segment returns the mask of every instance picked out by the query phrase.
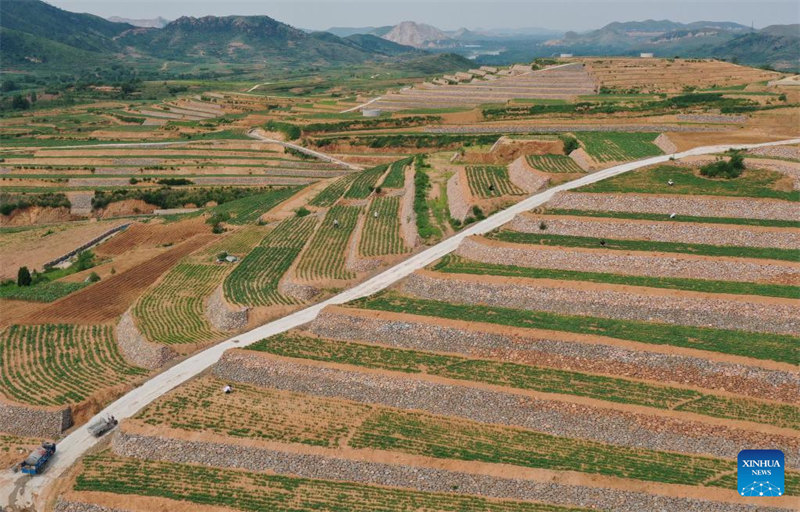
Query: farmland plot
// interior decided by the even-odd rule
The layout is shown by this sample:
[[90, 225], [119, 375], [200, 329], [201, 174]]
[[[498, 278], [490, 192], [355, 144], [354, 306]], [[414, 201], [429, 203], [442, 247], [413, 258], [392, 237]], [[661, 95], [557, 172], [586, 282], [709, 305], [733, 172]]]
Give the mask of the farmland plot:
[[296, 193], [298, 189], [295, 187], [286, 187], [284, 188], [276, 189], [266, 193], [254, 195], [231, 201], [215, 207], [213, 211], [217, 213], [225, 213], [230, 214], [232, 218], [228, 221], [232, 224], [244, 224], [256, 222], [259, 217]]
[[129, 383], [138, 377], [147, 374], [146, 370], [131, 366], [122, 358], [113, 336], [113, 327], [106, 325], [79, 325], [53, 324], [24, 326], [12, 325], [0, 334], [0, 392], [11, 399], [26, 404], [42, 406], [71, 404], [83, 401], [96, 391], [117, 385]]
[[504, 500], [491, 500], [479, 497], [454, 494], [437, 493], [338, 481], [292, 477], [279, 475], [213, 468], [205, 466], [129, 458], [114, 457], [108, 452], [86, 456], [81, 474], [77, 478], [74, 489], [78, 491], [97, 491], [128, 495], [156, 496], [207, 505], [254, 512], [270, 511], [291, 512], [335, 511], [340, 512], [413, 512], [423, 510], [436, 510], [446, 512], [581, 512], [589, 509], [569, 508], [538, 503]]
[[470, 192], [476, 197], [484, 198], [499, 197], [505, 195], [523, 195], [526, 193], [514, 185], [510, 180], [507, 168], [500, 166], [470, 166], [466, 168], [466, 174]]
[[369, 196], [376, 186], [377, 182], [386, 171], [387, 167], [386, 165], [380, 165], [361, 172], [355, 179], [352, 185], [344, 195], [345, 198], [354, 199], [363, 199]]
[[348, 189], [353, 183], [355, 179], [359, 176], [358, 173], [353, 173], [341, 177], [337, 179], [314, 197], [309, 203], [311, 206], [326, 207], [333, 205]]
[[263, 239], [260, 245], [254, 248], [236, 267], [227, 277], [224, 282], [224, 291], [227, 298], [238, 304], [256, 306], [264, 306], [276, 304], [292, 304], [298, 302], [293, 298], [282, 294], [277, 290], [280, 280], [293, 263], [311, 235], [318, 220], [314, 216], [287, 219], [280, 224]]
[[527, 155], [526, 159], [530, 166], [536, 169], [550, 173], [580, 173], [584, 172], [573, 159], [565, 155], [550, 154], [546, 155]]
[[[303, 253], [297, 267], [297, 276], [305, 280], [350, 279], [356, 275], [346, 269], [346, 254], [349, 240], [356, 226], [361, 207], [336, 205], [329, 210], [322, 224], [317, 230], [306, 249]], [[338, 227], [336, 227], [334, 221], [338, 221]]]
[[662, 150], [652, 142], [658, 137], [658, 133], [634, 132], [630, 133], [614, 132], [582, 132], [577, 135], [589, 155], [599, 162], [625, 161], [639, 159], [663, 154]]
[[385, 178], [381, 184], [381, 187], [386, 188], [403, 188], [405, 180], [405, 168], [412, 163], [412, 158], [407, 158], [405, 159], [396, 161], [390, 165], [389, 171]]
[[171, 270], [160, 283], [146, 293], [134, 306], [133, 313], [143, 333], [150, 341], [167, 344], [198, 343], [211, 341], [221, 334], [205, 320], [204, 309], [204, 301], [213, 291], [227, 271], [226, 266], [182, 263]]
[[359, 250], [360, 254], [367, 257], [400, 254], [408, 251], [400, 232], [400, 197], [394, 196], [387, 197], [381, 196], [375, 198], [372, 202], [365, 220], [364, 229], [360, 239]]

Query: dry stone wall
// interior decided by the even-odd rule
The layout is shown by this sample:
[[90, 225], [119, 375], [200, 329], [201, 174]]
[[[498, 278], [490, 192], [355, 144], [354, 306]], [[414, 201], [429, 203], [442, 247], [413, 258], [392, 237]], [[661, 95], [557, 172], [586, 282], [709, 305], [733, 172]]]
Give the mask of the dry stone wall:
[[225, 299], [222, 284], [215, 289], [215, 290], [207, 299], [205, 305], [205, 316], [215, 328], [224, 331], [231, 331], [243, 329], [247, 326], [248, 318], [249, 308], [245, 307], [239, 308], [228, 303]]
[[19, 405], [0, 402], [0, 432], [26, 437], [49, 438], [56, 438], [73, 424], [70, 407], [42, 409]]
[[542, 281], [533, 280], [528, 283], [516, 284], [513, 279], [490, 281], [484, 278], [476, 279], [466, 275], [464, 279], [453, 279], [451, 275], [439, 275], [429, 272], [417, 272], [402, 281], [401, 288], [404, 293], [423, 298], [469, 304], [484, 304], [492, 306], [551, 312], [568, 315], [578, 315], [662, 323], [800, 335], [800, 308], [788, 300], [767, 302], [757, 297], [740, 300], [711, 298], [698, 294], [647, 293], [647, 289], [630, 287], [631, 291], [621, 291], [619, 287], [599, 285], [593, 288], [584, 288], [581, 283], [571, 286], [551, 286]]
[[54, 508], [54, 512], [127, 512], [126, 510], [117, 508], [111, 508], [97, 504], [66, 500], [60, 497]]
[[597, 342], [584, 343], [577, 337], [570, 337], [568, 341], [544, 334], [508, 334], [499, 332], [491, 326], [473, 325], [469, 328], [442, 326], [434, 317], [423, 321], [417, 317], [390, 319], [370, 317], [344, 308], [325, 308], [307, 328], [312, 333], [325, 338], [347, 341], [356, 340], [415, 350], [462, 354], [475, 357], [499, 358], [505, 361], [577, 371], [585, 371], [639, 379], [648, 379], [667, 383], [688, 384], [714, 390], [734, 390], [743, 396], [796, 403], [800, 402], [800, 375], [791, 372], [770, 370], [748, 365], [714, 361], [704, 358], [631, 349]]
[[709, 258], [679, 254], [653, 254], [645, 252], [615, 251], [542, 246], [523, 244], [505, 244], [478, 238], [467, 238], [457, 247], [456, 254], [465, 258], [486, 263], [535, 268], [556, 269], [657, 277], [672, 277], [743, 282], [767, 282], [800, 284], [800, 266], [790, 263], [729, 258]]
[[[600, 508], [622, 512], [640, 512], [644, 510], [657, 510], [661, 512], [747, 512], [773, 512], [766, 508], [694, 499], [668, 497], [654, 494], [513, 478], [506, 478], [418, 466], [398, 465], [256, 447], [174, 439], [121, 432], [115, 436], [112, 449], [119, 455], [153, 460], [270, 472], [306, 478], [336, 480], [413, 489], [426, 492], [445, 492], [507, 499], [543, 501], [570, 506], [585, 506], [589, 504]], [[113, 511], [75, 508], [60, 510], [56, 512], [117, 512]]]
[[400, 215], [401, 235], [407, 246], [413, 248], [417, 246], [418, 238], [418, 234], [416, 224], [416, 214], [413, 207], [414, 203], [415, 188], [414, 177], [415, 173], [413, 167], [409, 166], [405, 171], [405, 186], [400, 207]]
[[661, 149], [663, 153], [668, 154], [677, 152], [677, 147], [669, 138], [666, 134], [662, 133], [652, 142]]
[[735, 458], [742, 444], [754, 443], [754, 447], [773, 445], [784, 449], [784, 453], [800, 453], [800, 440], [659, 416], [618, 411], [553, 400], [538, 399], [522, 394], [486, 390], [473, 387], [432, 382], [405, 375], [388, 375], [326, 367], [267, 357], [260, 353], [248, 351], [228, 351], [213, 368], [214, 374], [222, 380], [240, 382], [278, 389], [410, 410], [421, 410], [436, 414], [463, 418], [484, 423], [516, 426], [560, 436], [590, 439], [622, 446], [632, 446]]
[[570, 192], [559, 192], [545, 206], [551, 208], [617, 212], [672, 214], [705, 217], [725, 217], [800, 221], [800, 210], [794, 202], [769, 199], [743, 198], [727, 198], [719, 197], [678, 195], [666, 196], [651, 194], [613, 194]]
[[468, 200], [468, 193], [466, 190], [466, 184], [461, 182], [465, 178], [462, 172], [458, 171], [447, 181], [447, 187], [448, 205], [451, 217], [463, 221], [467, 216], [470, 210], [470, 204]]
[[701, 224], [697, 223], [666, 221], [644, 221], [617, 219], [601, 219], [524, 214], [516, 216], [509, 226], [512, 230], [530, 233], [542, 233], [540, 226], [543, 221], [546, 226], [546, 234], [553, 234], [605, 238], [634, 239], [664, 242], [737, 246], [744, 247], [767, 247], [787, 249], [795, 249], [800, 246], [800, 231], [784, 228], [769, 228], [753, 226]]
[[516, 159], [508, 166], [508, 170], [510, 181], [516, 186], [528, 193], [532, 193], [546, 187], [549, 182], [549, 178], [546, 174], [538, 172], [529, 166], [524, 155]]
[[133, 365], [149, 369], [158, 369], [177, 354], [167, 346], [151, 342], [142, 334], [136, 326], [130, 308], [121, 317], [115, 329], [115, 337], [119, 348], [124, 358]]

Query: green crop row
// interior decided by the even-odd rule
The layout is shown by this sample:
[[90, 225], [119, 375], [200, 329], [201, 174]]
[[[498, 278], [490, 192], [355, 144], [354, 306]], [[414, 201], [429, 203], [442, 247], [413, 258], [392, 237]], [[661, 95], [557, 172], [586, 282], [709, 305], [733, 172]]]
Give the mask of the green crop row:
[[634, 132], [583, 132], [577, 134], [587, 153], [599, 162], [618, 161], [625, 161], [660, 155], [664, 152], [652, 142], [658, 137], [658, 133]]
[[336, 205], [328, 211], [322, 224], [317, 230], [311, 239], [308, 246], [302, 254], [297, 266], [297, 275], [304, 280], [347, 279], [354, 277], [353, 273], [347, 270], [346, 263], [348, 243], [357, 223], [358, 217], [361, 207]]
[[403, 188], [405, 183], [405, 170], [408, 165], [410, 165], [413, 159], [409, 157], [404, 159], [393, 162], [390, 166], [389, 171], [381, 184], [381, 188]]
[[30, 286], [18, 286], [14, 283], [4, 285], [0, 285], [0, 298], [5, 299], [38, 302], [52, 302], [83, 288], [89, 284], [84, 282], [71, 282], [52, 281], [35, 284]]
[[796, 364], [800, 364], [800, 338], [795, 336], [678, 325], [562, 314], [479, 305], [459, 304], [402, 296], [389, 292], [383, 292], [370, 297], [353, 301], [353, 305], [374, 310], [390, 311], [469, 321], [476, 321], [525, 328], [546, 329], [622, 339], [657, 345], [669, 345]]
[[77, 477], [74, 487], [75, 491], [96, 491], [127, 495], [151, 496], [204, 505], [256, 512], [270, 511], [275, 512], [416, 512], [426, 510], [444, 512], [581, 512], [589, 509], [564, 507], [532, 502], [490, 499], [468, 495], [437, 493], [340, 481], [302, 478], [177, 463], [114, 457], [108, 452], [85, 457], [81, 474]]
[[514, 185], [510, 180], [507, 168], [502, 166], [467, 166], [466, 171], [467, 181], [471, 192], [473, 196], [483, 198], [497, 197], [505, 195], [521, 195], [525, 193], [524, 191]]
[[351, 199], [363, 199], [368, 197], [375, 188], [377, 183], [380, 178], [386, 171], [388, 165], [378, 165], [378, 166], [362, 171], [353, 182], [351, 187], [345, 192], [344, 197]]
[[529, 155], [526, 157], [527, 161], [533, 168], [550, 173], [584, 173], [583, 169], [571, 158], [565, 155], [551, 154], [546, 155]]
[[641, 220], [666, 221], [719, 224], [730, 224], [754, 226], [796, 228], [800, 228], [800, 222], [789, 220], [725, 217], [705, 217], [682, 215], [671, 216], [666, 214], [639, 212], [626, 212], [583, 210], [548, 208], [543, 213], [553, 215], [584, 216], [589, 217], [630, 219]]
[[768, 296], [790, 298], [800, 297], [800, 286], [770, 284], [669, 277], [656, 277], [620, 274], [515, 266], [478, 262], [451, 255], [447, 255], [432, 268], [440, 272], [481, 275], [494, 275], [514, 277], [594, 282], [684, 290], [713, 293]]
[[358, 173], [354, 173], [340, 177], [316, 195], [309, 203], [311, 206], [326, 207], [333, 205], [345, 192], [359, 175]]
[[378, 196], [373, 199], [368, 212], [361, 237], [359, 247], [360, 254], [367, 257], [405, 253], [408, 249], [401, 236], [400, 209], [400, 196]]
[[522, 244], [535, 244], [553, 246], [597, 248], [617, 250], [676, 253], [743, 258], [772, 259], [794, 261], [800, 260], [800, 250], [756, 247], [722, 246], [702, 244], [695, 244], [641, 240], [609, 239], [563, 235], [528, 233], [504, 230], [488, 234], [487, 238], [508, 242]]
[[230, 214], [232, 218], [228, 222], [232, 224], [244, 224], [256, 222], [262, 215], [293, 195], [300, 189], [297, 187], [284, 187], [272, 190], [266, 193], [246, 197], [225, 203], [218, 206], [213, 209], [214, 213]]

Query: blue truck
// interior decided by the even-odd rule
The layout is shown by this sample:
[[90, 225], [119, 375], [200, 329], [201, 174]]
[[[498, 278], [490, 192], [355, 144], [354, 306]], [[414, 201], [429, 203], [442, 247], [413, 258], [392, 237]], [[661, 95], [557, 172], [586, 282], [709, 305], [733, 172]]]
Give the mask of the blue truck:
[[48, 442], [44, 442], [41, 446], [37, 448], [22, 462], [20, 466], [22, 473], [33, 475], [36, 475], [41, 473], [44, 467], [56, 451], [56, 447], [55, 443]]

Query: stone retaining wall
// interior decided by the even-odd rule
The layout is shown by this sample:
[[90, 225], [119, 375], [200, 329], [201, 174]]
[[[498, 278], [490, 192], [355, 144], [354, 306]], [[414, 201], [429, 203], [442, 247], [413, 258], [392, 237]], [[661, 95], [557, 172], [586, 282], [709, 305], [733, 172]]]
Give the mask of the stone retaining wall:
[[237, 307], [229, 304], [225, 298], [222, 285], [220, 284], [205, 302], [205, 315], [209, 322], [217, 329], [223, 331], [233, 331], [242, 329], [246, 327], [248, 322], [249, 307]]
[[56, 438], [73, 424], [70, 407], [44, 409], [0, 402], [0, 432], [26, 437], [47, 438]]
[[657, 277], [672, 277], [742, 282], [767, 282], [800, 284], [800, 268], [790, 262], [773, 262], [727, 258], [708, 258], [679, 254], [653, 254], [646, 252], [614, 251], [596, 249], [577, 249], [566, 247], [541, 246], [533, 244], [515, 244], [497, 243], [480, 238], [467, 238], [462, 241], [454, 254], [479, 262], [535, 268], [556, 269]]
[[569, 156], [583, 171], [587, 171], [592, 169], [596, 165], [590, 155], [582, 148], [579, 148], [572, 151]]
[[710, 298], [699, 295], [674, 295], [667, 291], [662, 294], [652, 294], [643, 288], [627, 291], [617, 291], [609, 287], [583, 288], [579, 286], [548, 286], [543, 282], [516, 284], [513, 279], [501, 281], [454, 279], [452, 275], [418, 272], [407, 277], [400, 286], [404, 293], [423, 298], [468, 304], [476, 304], [548, 312], [567, 315], [582, 315], [596, 317], [750, 331], [800, 335], [800, 309], [787, 301], [769, 303], [757, 297], [734, 300]]
[[111, 508], [100, 505], [89, 503], [66, 500], [60, 497], [59, 498], [53, 510], [55, 512], [127, 512], [126, 510], [115, 508]]
[[126, 360], [133, 365], [148, 369], [158, 369], [177, 354], [165, 345], [150, 342], [136, 327], [130, 308], [121, 317], [115, 329], [115, 338], [121, 353]]
[[677, 147], [669, 138], [666, 134], [662, 133], [652, 142], [661, 149], [663, 153], [668, 154], [677, 153]]
[[794, 202], [769, 199], [737, 198], [679, 195], [667, 196], [644, 194], [613, 194], [570, 192], [558, 192], [545, 206], [549, 208], [618, 212], [672, 214], [705, 217], [719, 217], [788, 220], [800, 221], [800, 210]]
[[[409, 466], [372, 462], [320, 455], [218, 443], [183, 440], [127, 433], [123, 431], [115, 435], [112, 450], [119, 455], [144, 459], [242, 469], [315, 479], [348, 481], [367, 484], [414, 489], [426, 492], [453, 493], [519, 500], [533, 500], [572, 506], [584, 506], [589, 503], [600, 508], [622, 512], [640, 512], [644, 510], [657, 510], [663, 512], [699, 512], [768, 511], [764, 508], [685, 498], [675, 498], [645, 493], [512, 478], [505, 478], [417, 466]], [[61, 509], [56, 512], [108, 512], [102, 509]]]
[[546, 174], [536, 171], [528, 165], [525, 154], [512, 162], [508, 167], [508, 171], [510, 180], [514, 185], [528, 193], [533, 193], [547, 186], [549, 182], [549, 178]]
[[459, 417], [484, 423], [516, 426], [560, 436], [588, 439], [624, 446], [647, 447], [651, 449], [706, 454], [735, 459], [741, 446], [766, 447], [772, 445], [789, 453], [800, 454], [800, 440], [791, 438], [651, 415], [625, 412], [553, 400], [538, 399], [521, 394], [425, 381], [411, 375], [390, 375], [350, 370], [344, 370], [268, 357], [258, 352], [246, 351], [227, 351], [213, 369], [214, 374], [222, 380], [240, 382], [289, 391], [411, 410], [420, 410], [440, 415]]
[[470, 211], [471, 206], [468, 200], [469, 195], [466, 190], [466, 183], [461, 183], [464, 178], [463, 173], [460, 171], [454, 174], [447, 182], [447, 187], [448, 205], [451, 217], [460, 221], [462, 221], [466, 218]]
[[552, 234], [617, 239], [635, 239], [653, 241], [697, 244], [794, 249], [800, 247], [800, 230], [724, 224], [709, 224], [668, 221], [647, 221], [605, 218], [546, 216], [529, 214], [517, 215], [508, 226], [512, 230], [529, 233], [544, 233], [540, 228], [540, 222], [546, 223], [546, 234]]
[[418, 234], [416, 224], [416, 214], [414, 210], [414, 206], [415, 184], [414, 180], [415, 172], [412, 166], [408, 166], [405, 171], [404, 189], [400, 207], [400, 215], [401, 235], [407, 246], [412, 248], [416, 247], [418, 240]]
[[692, 385], [713, 390], [734, 390], [743, 396], [796, 403], [800, 403], [800, 374], [778, 371], [696, 357], [638, 350], [599, 343], [583, 343], [577, 335], [567, 340], [545, 335], [501, 334], [495, 326], [473, 325], [468, 328], [443, 326], [434, 318], [418, 319], [386, 319], [359, 315], [354, 311], [343, 308], [326, 308], [307, 327], [312, 333], [325, 338], [345, 341], [358, 340], [408, 349], [462, 354], [474, 357], [490, 358], [575, 371], [584, 371], [616, 376]]

